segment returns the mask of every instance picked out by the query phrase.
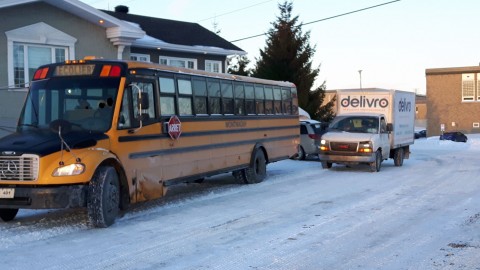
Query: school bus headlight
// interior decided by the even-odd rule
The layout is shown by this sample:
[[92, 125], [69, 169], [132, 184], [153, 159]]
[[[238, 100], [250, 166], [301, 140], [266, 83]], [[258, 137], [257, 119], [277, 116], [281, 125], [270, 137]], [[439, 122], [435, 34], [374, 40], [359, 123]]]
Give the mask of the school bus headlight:
[[85, 165], [80, 163], [74, 163], [76, 164], [72, 164], [64, 166], [63, 166], [56, 168], [54, 172], [53, 171], [53, 176], [72, 176], [82, 174], [85, 170]]

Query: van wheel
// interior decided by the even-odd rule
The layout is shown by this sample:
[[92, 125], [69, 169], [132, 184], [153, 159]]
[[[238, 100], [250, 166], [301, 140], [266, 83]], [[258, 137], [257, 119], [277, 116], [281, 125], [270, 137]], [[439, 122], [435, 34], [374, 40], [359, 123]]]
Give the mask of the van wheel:
[[401, 166], [403, 165], [404, 155], [404, 150], [403, 148], [399, 148], [394, 150], [394, 165], [397, 166]]
[[120, 197], [119, 177], [116, 171], [113, 167], [106, 166], [102, 166], [98, 168], [90, 182], [88, 189], [87, 208], [88, 216], [90, 224], [94, 227], [100, 227], [104, 228], [113, 224], [119, 213]]
[[330, 169], [332, 167], [332, 163], [330, 162], [322, 161], [321, 164], [322, 164], [322, 168], [325, 169]]
[[237, 170], [232, 172], [233, 176], [238, 180], [244, 183], [249, 184], [260, 183], [265, 179], [266, 175], [266, 160], [264, 152], [260, 149], [255, 149], [249, 167], [245, 169]]
[[370, 163], [370, 170], [373, 172], [379, 172], [381, 167], [382, 157], [381, 151], [379, 150], [377, 150], [375, 154], [375, 161]]
[[18, 209], [11, 209], [1, 208], [0, 211], [0, 217], [3, 221], [7, 222], [13, 220], [16, 216], [18, 212]]
[[305, 151], [301, 145], [298, 145], [297, 159], [300, 160], [305, 160], [306, 156], [306, 155]]

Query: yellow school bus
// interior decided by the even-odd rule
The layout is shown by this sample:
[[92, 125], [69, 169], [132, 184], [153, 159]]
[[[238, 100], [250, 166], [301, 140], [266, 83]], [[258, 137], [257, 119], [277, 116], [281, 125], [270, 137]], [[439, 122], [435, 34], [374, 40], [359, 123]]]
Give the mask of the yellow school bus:
[[164, 195], [171, 185], [195, 180], [221, 173], [232, 172], [234, 177], [245, 183], [259, 183], [266, 177], [266, 164], [296, 155], [299, 140], [297, 94], [295, 85], [291, 83], [207, 72], [134, 61], [91, 60], [74, 60], [42, 66], [35, 71], [19, 120], [16, 132], [0, 139], [0, 216], [5, 222], [14, 219], [19, 209], [33, 209], [86, 207], [90, 225], [96, 227], [108, 227], [129, 204], [158, 198]]

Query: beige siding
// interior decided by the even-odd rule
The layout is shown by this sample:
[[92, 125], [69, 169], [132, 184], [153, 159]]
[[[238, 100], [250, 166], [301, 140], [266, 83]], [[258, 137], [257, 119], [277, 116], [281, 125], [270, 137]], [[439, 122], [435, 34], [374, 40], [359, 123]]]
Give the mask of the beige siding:
[[[31, 4], [20, 5], [13, 7], [0, 9], [0, 30], [2, 33], [41, 22], [43, 22], [77, 39], [75, 46], [75, 58], [80, 59], [86, 56], [94, 56], [106, 58], [116, 58], [117, 48], [106, 38], [106, 29], [88, 22], [72, 14], [45, 3], [33, 3]], [[5, 62], [0, 67], [0, 87], [3, 88], [8, 85], [8, 76], [7, 69], [8, 67]], [[0, 59], [7, 59], [7, 37], [3, 33], [0, 37]]]

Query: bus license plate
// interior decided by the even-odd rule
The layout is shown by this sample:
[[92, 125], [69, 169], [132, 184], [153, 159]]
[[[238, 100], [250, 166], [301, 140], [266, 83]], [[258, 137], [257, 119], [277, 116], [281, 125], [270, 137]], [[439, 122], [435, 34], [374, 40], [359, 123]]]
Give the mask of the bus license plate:
[[13, 188], [0, 188], [0, 198], [7, 198], [9, 199], [14, 198], [15, 189]]

